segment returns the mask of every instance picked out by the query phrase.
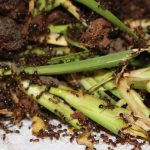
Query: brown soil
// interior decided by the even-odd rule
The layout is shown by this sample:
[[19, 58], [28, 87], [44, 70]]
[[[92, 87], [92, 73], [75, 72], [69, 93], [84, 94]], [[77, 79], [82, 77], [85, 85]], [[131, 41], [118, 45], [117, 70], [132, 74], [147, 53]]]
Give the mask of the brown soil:
[[0, 44], [1, 42], [0, 47], [0, 52], [5, 52], [18, 50], [24, 46], [24, 42], [25, 42], [22, 37], [21, 34], [21, 26], [14, 21], [15, 20], [8, 18], [10, 17], [4, 17], [0, 16]]
[[[36, 39], [34, 38], [39, 36], [39, 34], [44, 34], [48, 32], [46, 28], [48, 24], [63, 24], [76, 22], [77, 20], [72, 17], [64, 8], [59, 8], [55, 9], [50, 13], [43, 14], [39, 16], [32, 19], [28, 16], [28, 1], [24, 0], [23, 1], [17, 0], [0, 0], [0, 15], [7, 18], [0, 17], [1, 23], [0, 26], [2, 31], [0, 36], [4, 36], [3, 35], [5, 31], [5, 27], [7, 27], [6, 36], [1, 40], [2, 44], [0, 48], [0, 51], [14, 51], [23, 48], [23, 40], [21, 36], [22, 31], [24, 27], [27, 30], [24, 34], [26, 41], [30, 42]], [[104, 52], [104, 54], [114, 51], [118, 51], [118, 49], [123, 49], [127, 48], [123, 45], [128, 45], [129, 43], [126, 44], [126, 41], [118, 39], [112, 43], [112, 38], [108, 35], [112, 35], [112, 31], [114, 39], [114, 30], [112, 25], [105, 20], [101, 19], [101, 16], [98, 15], [84, 6], [79, 4], [77, 4], [81, 11], [81, 15], [88, 23], [88, 27], [77, 36], [77, 39], [89, 48], [96, 48], [100, 49], [102, 48], [107, 49], [107, 52]], [[99, 0], [102, 6], [110, 10], [117, 16], [122, 19], [133, 18], [137, 19], [144, 18], [150, 18], [150, 4], [149, 0], [131, 0], [133, 1], [125, 0], [110, 0], [106, 1], [102, 0]], [[10, 35], [15, 31], [15, 36]], [[117, 34], [117, 37], [121, 37], [121, 34]], [[116, 48], [116, 42], [120, 44]], [[15, 29], [19, 29], [17, 33]], [[76, 39], [76, 36], [72, 35], [75, 39]], [[109, 47], [113, 47], [110, 51]], [[14, 22], [20, 22], [18, 24]], [[23, 26], [29, 26], [28, 28]], [[10, 26], [10, 21], [11, 20], [11, 25]], [[10, 32], [8, 35], [8, 30]], [[27, 37], [29, 34], [29, 38]], [[8, 36], [10, 36], [8, 40]], [[5, 21], [4, 23], [1, 22]], [[117, 31], [119, 33], [121, 32]]]

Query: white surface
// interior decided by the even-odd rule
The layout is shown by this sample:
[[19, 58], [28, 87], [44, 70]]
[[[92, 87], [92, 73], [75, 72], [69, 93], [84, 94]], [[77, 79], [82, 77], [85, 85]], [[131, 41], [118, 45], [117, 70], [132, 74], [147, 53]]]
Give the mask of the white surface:
[[[1, 136], [0, 143], [0, 150], [85, 150], [85, 147], [82, 145], [78, 145], [75, 141], [72, 143], [69, 142], [69, 137], [61, 137], [60, 140], [51, 140], [47, 138], [45, 139], [40, 139], [40, 141], [38, 142], [30, 142], [31, 137], [32, 138], [35, 139], [37, 138], [33, 136], [31, 132], [32, 131], [27, 128], [32, 125], [30, 121], [25, 121], [23, 122], [23, 126], [20, 130], [20, 132], [19, 134], [13, 133], [7, 134], [6, 137], [5, 141], [2, 140], [2, 136], [4, 132], [0, 130], [0, 138]], [[109, 146], [101, 141], [103, 140], [99, 138], [100, 140], [99, 144], [98, 144], [95, 146], [97, 150], [107, 150]], [[132, 149], [133, 146], [127, 145], [118, 145], [118, 147], [114, 150], [128, 150]], [[142, 148], [142, 150], [150, 150], [150, 146], [146, 144]], [[100, 135], [99, 133], [98, 138]], [[12, 127], [15, 128], [17, 127]], [[114, 149], [113, 147], [112, 148]]]

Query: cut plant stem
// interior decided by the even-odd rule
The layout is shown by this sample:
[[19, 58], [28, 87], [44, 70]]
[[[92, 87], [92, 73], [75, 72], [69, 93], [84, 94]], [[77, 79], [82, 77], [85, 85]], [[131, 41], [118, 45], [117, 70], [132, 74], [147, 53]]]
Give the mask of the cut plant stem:
[[92, 77], [95, 78], [99, 78], [99, 80], [96, 84], [95, 82], [95, 86], [93, 86], [93, 88], [89, 90], [91, 91], [97, 88], [111, 80], [113, 77], [114, 71], [108, 70], [110, 71], [102, 70], [103, 69], [100, 70], [96, 73], [97, 74]]
[[[79, 81], [84, 88], [90, 92], [92, 90], [90, 89], [95, 89], [94, 94], [94, 96], [96, 92], [98, 96], [96, 97], [99, 97], [103, 99], [107, 99], [109, 100], [111, 104], [115, 104], [117, 106], [121, 107], [126, 104], [126, 101], [122, 99], [121, 95], [120, 94], [118, 89], [117, 88], [117, 84], [116, 86], [115, 81], [111, 80], [110, 81], [107, 79], [111, 79], [114, 78], [114, 69], [113, 71], [103, 70], [99, 70], [94, 76], [86, 77], [81, 78]], [[109, 91], [113, 94], [111, 95], [117, 96], [115, 97], [119, 99], [115, 101], [112, 97], [107, 94], [106, 91]], [[89, 80], [89, 84], [88, 82]], [[88, 83], [88, 87], [87, 85]], [[97, 86], [98, 85], [100, 86]]]
[[48, 28], [49, 29], [51, 33], [61, 33], [65, 32], [68, 28], [79, 27], [81, 26], [81, 23], [74, 23], [76, 24], [71, 24], [57, 25], [49, 25]]
[[[96, 73], [95, 75], [90, 78], [90, 77], [86, 77], [85, 79], [89, 79], [91, 80], [91, 83], [93, 85], [90, 90], [89, 88], [88, 91], [91, 91], [91, 89], [98, 89], [99, 95], [102, 98], [108, 98], [112, 104], [113, 104], [117, 105], [121, 107], [122, 105], [126, 104], [126, 101], [122, 99], [121, 95], [120, 94], [118, 88], [117, 90], [117, 85], [114, 80], [110, 80], [116, 77], [114, 75], [115, 71], [113, 70], [110, 71], [106, 70], [102, 70], [102, 69], [97, 72]], [[118, 100], [117, 102], [112, 99], [105, 91], [109, 91], [115, 96], [119, 99]], [[85, 81], [83, 77], [83, 79], [80, 81]], [[119, 102], [120, 101], [122, 102]]]
[[79, 79], [80, 84], [86, 89], [88, 93], [90, 93], [94, 94], [97, 98], [101, 97], [99, 98], [104, 98], [112, 104], [115, 104], [116, 103], [114, 99], [112, 99], [109, 95], [104, 92], [107, 90], [102, 87], [99, 87], [93, 91], [91, 92], [89, 90], [96, 85], [97, 85], [97, 82], [91, 77], [81, 77], [83, 78]]
[[140, 27], [144, 30], [143, 31], [147, 33], [148, 31], [148, 27], [150, 24], [150, 19], [127, 19], [129, 20], [125, 20], [126, 25], [127, 24], [133, 29]]
[[71, 2], [71, 0], [56, 0], [54, 1], [59, 1], [61, 5], [67, 9], [73, 16], [79, 20], [80, 20], [80, 16], [78, 8], [74, 6]]
[[119, 27], [121, 30], [125, 31], [135, 39], [133, 40], [139, 40], [139, 37], [133, 32], [120, 20], [113, 14], [108, 10], [102, 7], [100, 3], [99, 3], [94, 0], [73, 0], [83, 4], [84, 5], [88, 7], [97, 13], [101, 15], [108, 20]]
[[[126, 104], [126, 101], [123, 99], [122, 98], [119, 91], [117, 87], [117, 83], [116, 85], [114, 80], [107, 81], [107, 79], [111, 78], [110, 77], [114, 78], [113, 73], [114, 71], [99, 70], [96, 74], [97, 75], [92, 76], [93, 81], [94, 79], [93, 83], [95, 80], [95, 85], [99, 84], [102, 85], [98, 88], [97, 92], [98, 90], [99, 97], [103, 99], [105, 98], [109, 99], [111, 104], [115, 104], [116, 106], [121, 107]], [[110, 91], [108, 92], [112, 93], [112, 96], [116, 96], [117, 99], [119, 99], [115, 101], [112, 97], [107, 94], [106, 91]], [[86, 89], [85, 85], [86, 87], [86, 83], [84, 86], [83, 82], [84, 83], [86, 78], [90, 78], [88, 77], [87, 77], [84, 79], [85, 78], [81, 79], [81, 83]]]
[[61, 4], [56, 1], [54, 1], [56, 2], [52, 4], [52, 2], [48, 3], [47, 4], [46, 0], [36, 0], [36, 4], [34, 4], [38, 7], [34, 8], [33, 16], [36, 17], [36, 16], [41, 14], [41, 13], [46, 11], [50, 11], [55, 8], [59, 6]]
[[46, 91], [46, 86], [43, 85], [41, 86], [33, 84], [29, 84], [31, 83], [27, 80], [21, 82], [22, 87], [21, 87], [26, 93], [28, 95], [34, 99], [34, 100], [47, 109], [59, 117], [63, 120], [64, 120], [74, 127], [79, 129], [80, 128], [80, 124], [78, 120], [71, 117], [74, 112], [71, 108], [71, 107], [66, 104], [61, 100], [53, 96], [53, 95]]
[[5, 70], [4, 68], [0, 68], [0, 76], [7, 75], [11, 75], [12, 73], [12, 71], [10, 70]]
[[51, 33], [62, 33], [66, 30], [69, 29], [67, 28], [72, 26], [70, 24], [66, 24], [64, 25], [49, 25], [48, 28], [49, 29]]
[[148, 68], [137, 69], [139, 70], [134, 70], [124, 74], [124, 77], [126, 77], [130, 79], [132, 83], [133, 80], [133, 82], [136, 81], [143, 81], [141, 82], [145, 81], [149, 81], [150, 79], [150, 67], [146, 67]]
[[[63, 46], [57, 47], [59, 46], [54, 47], [50, 48], [52, 47], [47, 48], [49, 47], [43, 47], [45, 48], [39, 47], [33, 47], [33, 48], [29, 46], [29, 48], [26, 48], [28, 49], [24, 51], [17, 54], [15, 57], [18, 59], [19, 58], [17, 57], [22, 58], [26, 56], [32, 56], [30, 55], [41, 56], [48, 57], [49, 55], [49, 57], [53, 56], [52, 58], [60, 56], [68, 55], [70, 52], [70, 48], [68, 47]], [[49, 60], [47, 63], [48, 65]]]
[[129, 72], [124, 74], [124, 77], [127, 78], [127, 81], [130, 86], [131, 84], [133, 88], [138, 89], [144, 89], [148, 91], [148, 92], [150, 91], [149, 87], [150, 77], [150, 67], [145, 68], [141, 69], [140, 69]]
[[[121, 96], [118, 90], [117, 85], [117, 83], [116, 85], [114, 80], [111, 80], [107, 82], [102, 85], [106, 90], [109, 90], [112, 94], [121, 99]], [[94, 78], [97, 82], [101, 81], [99, 80], [101, 79], [97, 77], [95, 78]]]
[[117, 97], [120, 98], [121, 98], [119, 94], [119, 93], [116, 88], [117, 88], [117, 86], [114, 80], [111, 80], [115, 78], [114, 73], [115, 73], [114, 69], [113, 71], [108, 70], [110, 71], [106, 70], [108, 71], [104, 70], [99, 70], [96, 75], [93, 76], [93, 77], [97, 83], [101, 85], [107, 90], [108, 90]]
[[[90, 83], [86, 80], [88, 78], [84, 77], [80, 77], [82, 78], [78, 80], [80, 84], [84, 87], [85, 91], [86, 89], [88, 94], [88, 90], [92, 87]], [[93, 91], [92, 94], [98, 98], [99, 98], [99, 95], [97, 90]]]
[[73, 5], [70, 0], [57, 0], [51, 1], [41, 0], [37, 0], [37, 4], [38, 2], [37, 6], [39, 7], [34, 10], [34, 14], [32, 15], [36, 16], [40, 14], [45, 11], [47, 12], [50, 11], [55, 8], [61, 5], [62, 6], [66, 8], [67, 11], [68, 9], [68, 13], [69, 12], [75, 17], [78, 19], [80, 19], [80, 16], [78, 8]]
[[146, 88], [149, 93], [150, 93], [150, 81], [146, 84]]
[[[92, 96], [87, 94], [83, 94], [75, 91], [59, 89], [60, 88], [51, 87], [50, 89], [50, 93], [51, 93], [62, 98], [70, 105], [88, 117], [92, 120], [96, 122], [110, 131], [117, 135], [122, 135], [119, 133], [127, 133], [136, 136], [140, 136], [146, 138], [147, 138], [147, 133], [142, 129], [137, 126], [133, 123], [130, 124], [133, 126], [129, 126], [130, 122], [129, 124], [124, 122], [122, 118], [119, 117], [121, 112], [123, 114], [126, 116], [130, 116], [131, 112], [127, 110], [122, 108], [114, 107], [114, 109], [108, 109], [104, 106], [107, 106], [107, 103], [104, 101], [100, 99], [98, 99]], [[104, 107], [99, 107], [102, 106]]]
[[43, 43], [44, 42], [48, 43], [46, 44], [51, 44], [61, 46], [67, 46], [68, 44], [63, 35], [56, 33], [50, 33], [50, 34], [45, 36], [41, 36], [39, 39], [39, 42]]
[[142, 122], [142, 126], [146, 129], [145, 130], [149, 131], [150, 130], [150, 126], [149, 111], [148, 109], [144, 104], [137, 93], [132, 89], [131, 88], [129, 84], [128, 86], [128, 82], [127, 78], [124, 78], [120, 80], [118, 88], [122, 97], [125, 99], [129, 107], [135, 114], [135, 115], [139, 117]]
[[45, 66], [29, 67], [24, 67], [22, 71], [23, 71], [29, 74], [34, 74], [35, 72], [40, 75], [44, 74], [46, 75], [63, 74], [79, 72], [82, 72], [96, 70], [104, 68], [110, 68], [118, 66], [122, 64], [126, 61], [138, 55], [139, 53], [139, 51], [135, 50], [129, 50], [127, 51], [120, 52], [112, 54], [111, 54], [104, 56], [97, 57], [95, 58], [91, 58], [84, 60], [74, 62], [66, 63], [68, 64], [63, 64], [49, 65]]
[[115, 105], [119, 107], [121, 107], [127, 104], [127, 103], [124, 99], [120, 99]]

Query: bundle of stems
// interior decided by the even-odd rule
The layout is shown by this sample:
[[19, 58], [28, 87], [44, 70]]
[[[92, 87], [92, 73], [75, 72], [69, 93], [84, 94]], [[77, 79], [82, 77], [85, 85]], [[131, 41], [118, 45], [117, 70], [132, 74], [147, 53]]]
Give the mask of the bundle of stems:
[[[128, 85], [128, 89], [138, 89], [145, 90], [148, 92], [150, 92], [149, 86], [150, 82], [149, 73], [150, 73], [149, 69], [150, 69], [148, 66], [147, 68], [145, 68], [129, 72], [124, 73], [122, 78], [119, 79], [119, 83], [116, 82], [117, 74], [115, 74], [115, 70], [106, 70], [102, 69], [98, 71], [93, 75], [85, 76], [78, 78], [79, 83], [86, 89], [88, 93], [94, 93], [95, 95], [107, 98], [113, 103], [115, 102], [113, 101], [111, 101], [111, 97], [108, 96], [107, 91], [111, 92], [111, 94], [117, 98], [116, 106], [117, 105], [121, 103], [117, 101], [121, 101], [124, 103], [122, 103], [124, 106], [125, 102], [124, 97], [122, 97], [120, 92], [119, 90], [120, 84], [124, 85]], [[125, 91], [127, 90], [127, 86], [126, 88], [122, 86], [121, 86], [124, 90]], [[138, 95], [138, 94], [135, 90], [136, 95]], [[105, 91], [105, 95], [104, 93]], [[140, 97], [139, 95], [138, 97]]]
[[[129, 133], [132, 135], [137, 136], [138, 134], [143, 137], [146, 132], [143, 129], [136, 125], [136, 124], [131, 116], [131, 112], [125, 109], [114, 106], [113, 110], [106, 106], [108, 105], [104, 100], [96, 98], [90, 95], [81, 93], [76, 91], [66, 90], [54, 87], [51, 87], [50, 89], [50, 93], [51, 93], [62, 98], [70, 105], [88, 117], [94, 121], [101, 125], [115, 134], [120, 135], [120, 136], [125, 133]], [[127, 119], [129, 122], [130, 123], [125, 123], [122, 118], [120, 118], [119, 114], [123, 114]], [[129, 127], [130, 128], [124, 129], [127, 127]], [[133, 122], [131, 123], [130, 121], [132, 120]], [[131, 128], [129, 126], [127, 125], [131, 125]], [[121, 130], [121, 134], [120, 132]]]
[[[82, 126], [79, 120], [72, 118], [73, 111], [72, 107], [86, 116], [112, 132], [120, 136], [123, 134], [129, 133], [135, 136], [140, 136], [146, 138], [148, 137], [147, 133], [150, 128], [149, 112], [148, 108], [144, 105], [142, 101], [138, 95], [134, 90], [130, 90], [131, 83], [134, 88], [143, 89], [143, 88], [149, 91], [148, 86], [149, 88], [150, 75], [149, 77], [150, 69], [148, 68], [132, 71], [128, 73], [124, 73], [118, 84], [114, 81], [115, 77], [115, 69], [109, 71], [104, 70], [100, 70], [92, 77], [81, 77], [80, 83], [90, 92], [94, 92], [95, 97], [90, 94], [85, 94], [80, 91], [74, 91], [71, 89], [63, 86], [59, 87], [52, 87], [49, 89], [44, 85], [35, 85], [26, 80], [21, 82], [21, 87], [25, 93], [31, 97], [43, 106], [61, 118], [65, 119], [66, 121], [74, 127], [79, 129]], [[133, 51], [127, 51], [105, 56], [93, 58], [82, 61], [78, 61], [77, 65], [78, 64], [82, 65], [82, 62], [93, 62], [89, 63], [93, 71], [93, 65], [95, 65], [95, 59], [100, 61], [96, 65], [101, 67], [95, 67], [94, 66], [94, 70], [100, 69], [102, 67], [106, 68], [106, 62], [111, 58], [111, 66], [116, 65], [134, 56]], [[106, 91], [109, 90], [113, 94], [120, 99], [124, 99], [129, 106], [129, 109], [122, 108], [117, 106], [115, 98], [111, 97]], [[10, 75], [12, 70], [3, 71], [5, 70], [1, 69], [1, 75]], [[63, 65], [70, 66], [70, 63], [62, 64]], [[127, 119], [128, 123], [124, 122], [123, 118]], [[122, 119], [119, 114], [124, 114]], [[55, 64], [56, 68], [61, 64]], [[82, 71], [82, 72], [86, 69], [85, 65]], [[110, 103], [112, 109], [108, 108]], [[63, 99], [59, 99], [55, 97], [55, 96], [62, 98]], [[136, 116], [136, 120], [134, 120], [134, 115]], [[59, 75], [62, 72], [58, 72]], [[108, 101], [102, 99], [104, 99], [110, 100]], [[144, 86], [141, 84], [143, 82]], [[133, 116], [132, 111], [134, 114]], [[66, 103], [63, 102], [66, 101]]]
[[[75, 108], [75, 109], [83, 114], [92, 120], [96, 122], [107, 129], [113, 133], [117, 135], [122, 136], [125, 134], [129, 134], [135, 136], [139, 136], [144, 138], [148, 138], [148, 135], [146, 131], [142, 128], [137, 125], [136, 121], [134, 121], [131, 111], [130, 111], [126, 109], [115, 106], [111, 109], [107, 107], [108, 103], [107, 104], [104, 100], [100, 99], [88, 94], [84, 94], [78, 91], [75, 91], [69, 88], [61, 88], [64, 86], [52, 87], [50, 89], [46, 89], [46, 86], [40, 86], [36, 84], [30, 84], [29, 80], [25, 80], [21, 82], [21, 87], [24, 92], [30, 96], [40, 104], [67, 122], [74, 127], [78, 129], [82, 127], [84, 127], [77, 119], [73, 119], [72, 116], [74, 112], [71, 107]], [[124, 116], [128, 121], [128, 123], [123, 120], [123, 118], [121, 118], [120, 114], [123, 114]], [[63, 99], [58, 99], [56, 96], [57, 96]], [[65, 104], [63, 100], [67, 102]]]
[[[146, 92], [150, 92], [149, 90], [150, 78], [150, 68], [145, 68], [143, 69], [136, 70], [128, 73], [124, 73], [123, 75], [124, 76], [119, 79], [119, 83], [115, 82], [116, 78], [112, 71], [100, 70], [99, 71], [96, 75], [85, 77], [84, 76], [78, 79], [80, 83], [87, 91], [87, 92], [91, 92], [97, 97], [104, 98], [112, 104], [116, 104], [115, 105], [120, 107], [123, 105], [128, 104], [128, 109], [134, 112], [135, 115], [139, 117], [142, 122], [143, 123], [139, 123], [139, 125], [144, 127], [147, 132], [150, 128], [150, 121], [149, 116], [150, 112], [149, 108], [144, 105], [142, 98], [134, 89], [142, 89], [148, 91]], [[117, 101], [116, 98], [114, 101], [113, 96], [117, 97]], [[111, 96], [108, 92], [107, 91], [111, 92]]]
[[[132, 135], [147, 138], [147, 133], [150, 128], [149, 111], [147, 107], [143, 103], [139, 95], [133, 90], [129, 88], [131, 84], [136, 88], [141, 89], [149, 87], [150, 75], [149, 77], [150, 69], [148, 68], [132, 71], [128, 73], [124, 73], [122, 78], [119, 80], [119, 84], [113, 81], [114, 79], [115, 70], [105, 71], [107, 70], [99, 70], [94, 77], [85, 77], [81, 78], [80, 83], [90, 92], [94, 92], [94, 96], [88, 94], [84, 94], [78, 91], [73, 91], [72, 89], [61, 86], [62, 87], [51, 87], [49, 91], [44, 84], [43, 86], [30, 84], [30, 81], [21, 81], [22, 87], [24, 92], [30, 96], [40, 104], [61, 118], [65, 118], [67, 122], [76, 128], [80, 128], [81, 124], [77, 119], [73, 119], [72, 115], [75, 111], [70, 107], [74, 107], [78, 111], [82, 113], [89, 118], [101, 125], [115, 134], [122, 136], [120, 133], [124, 134], [129, 133]], [[116, 102], [114, 98], [109, 95], [105, 90], [109, 90], [113, 94], [120, 99], [124, 99], [129, 106], [129, 109], [126, 109], [116, 106]], [[120, 117], [120, 114], [123, 114], [128, 121], [128, 123], [124, 122], [123, 118]], [[57, 96], [65, 100], [69, 104], [66, 104], [61, 100], [53, 96], [53, 95]], [[111, 110], [109, 107], [110, 102], [113, 107]], [[135, 121], [132, 112], [133, 112], [137, 119]], [[106, 100], [99, 99], [99, 97], [103, 98]], [[145, 84], [143, 87], [141, 83]]]

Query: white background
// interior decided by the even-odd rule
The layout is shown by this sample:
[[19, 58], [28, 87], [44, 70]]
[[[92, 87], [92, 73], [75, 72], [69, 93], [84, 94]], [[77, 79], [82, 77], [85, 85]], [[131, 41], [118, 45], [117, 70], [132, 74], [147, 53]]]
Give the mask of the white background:
[[[0, 143], [0, 150], [85, 150], [85, 147], [82, 145], [78, 145], [75, 141], [72, 143], [69, 142], [69, 137], [63, 138], [65, 137], [61, 137], [60, 140], [51, 140], [47, 138], [45, 139], [40, 139], [40, 141], [38, 142], [30, 142], [31, 137], [32, 138], [35, 139], [37, 138], [32, 135], [32, 131], [27, 128], [32, 125], [30, 121], [25, 121], [23, 122], [23, 126], [20, 130], [20, 132], [19, 134], [13, 133], [13, 134], [11, 133], [7, 135], [5, 141], [2, 140], [2, 134], [4, 133], [1, 129], [0, 132], [0, 138], [1, 136]], [[99, 150], [107, 150], [109, 146], [101, 141], [103, 140], [99, 138], [100, 140], [99, 144], [95, 145], [96, 149]], [[119, 146], [116, 148], [111, 147], [116, 150], [129, 150], [133, 148], [134, 147], [129, 145], [125, 144], [127, 145], [117, 145]], [[142, 147], [143, 150], [150, 150], [150, 146], [147, 144]], [[58, 122], [57, 121], [53, 121], [54, 124]], [[97, 136], [100, 137], [100, 134]], [[12, 127], [15, 128], [16, 130], [16, 127]]]

